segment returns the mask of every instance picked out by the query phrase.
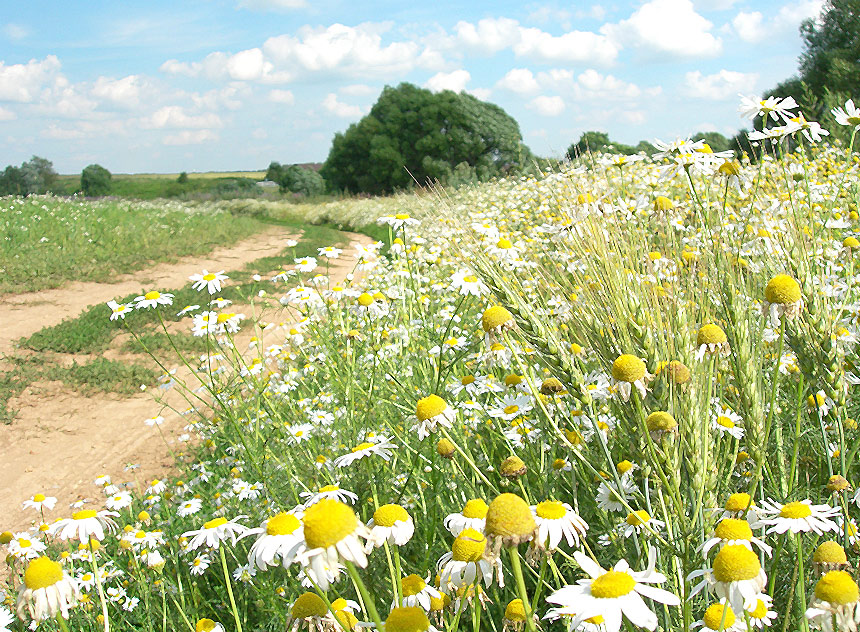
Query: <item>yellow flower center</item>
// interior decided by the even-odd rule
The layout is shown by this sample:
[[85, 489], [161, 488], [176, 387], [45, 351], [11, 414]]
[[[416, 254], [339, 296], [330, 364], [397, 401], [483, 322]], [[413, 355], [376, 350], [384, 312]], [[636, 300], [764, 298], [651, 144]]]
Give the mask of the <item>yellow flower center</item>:
[[440, 611], [444, 609], [450, 602], [450, 598], [446, 593], [441, 593], [441, 597], [431, 597], [430, 602], [430, 611]]
[[856, 602], [860, 596], [860, 590], [858, 590], [858, 586], [849, 573], [841, 570], [835, 570], [827, 573], [817, 583], [815, 589], [815, 596], [819, 599], [835, 605], [846, 605]]
[[218, 517], [207, 522], [202, 526], [206, 529], [214, 529], [227, 523], [227, 519], [223, 517]]
[[778, 304], [788, 304], [797, 303], [801, 298], [801, 290], [799, 284], [790, 275], [780, 274], [771, 279], [765, 289], [765, 298], [769, 303]]
[[157, 299], [161, 296], [160, 292], [156, 291], [150, 291], [145, 294], [144, 297], [147, 300], [153, 300]]
[[664, 196], [658, 196], [655, 200], [654, 204], [655, 210], [661, 211], [665, 211], [673, 209], [675, 205], [672, 200]]
[[476, 562], [481, 559], [485, 551], [487, 542], [485, 536], [479, 532], [473, 529], [464, 529], [457, 537], [452, 545], [452, 555], [454, 560], [462, 562]]
[[488, 510], [488, 506], [483, 499], [470, 499], [465, 505], [462, 511], [462, 515], [467, 518], [474, 519], [482, 519], [486, 517]]
[[97, 512], [94, 510], [82, 510], [72, 514], [72, 520], [83, 520], [97, 517]]
[[511, 241], [505, 238], [501, 238], [497, 243], [497, 247], [500, 249], [508, 249], [512, 248], [513, 245]]
[[59, 563], [55, 562], [47, 557], [42, 556], [33, 560], [26, 569], [24, 576], [24, 582], [27, 588], [31, 590], [36, 590], [46, 588], [60, 582], [63, 578], [62, 568]]
[[847, 558], [843, 547], [835, 541], [827, 541], [819, 545], [813, 555], [813, 560], [815, 563], [836, 564], [843, 564], [847, 563]]
[[639, 510], [628, 514], [626, 521], [627, 524], [633, 526], [638, 526], [648, 522], [651, 518], [647, 511], [643, 510]]
[[228, 321], [235, 316], [235, 313], [229, 312], [231, 313], [226, 312], [218, 314], [216, 321], [218, 324], [222, 324]]
[[699, 329], [697, 335], [697, 341], [696, 345], [700, 346], [704, 344], [723, 344], [727, 342], [727, 338], [725, 332], [718, 325], [712, 324], [706, 324]]
[[485, 332], [491, 331], [513, 320], [513, 315], [505, 308], [501, 306], [494, 306], [487, 309], [482, 316], [482, 327]]
[[293, 515], [285, 512], [281, 512], [267, 520], [266, 531], [267, 535], [285, 535], [292, 534], [301, 526], [301, 522]]
[[623, 475], [628, 472], [633, 468], [633, 464], [628, 460], [623, 460], [616, 465], [616, 469], [618, 473]]
[[417, 595], [419, 593], [426, 587], [425, 581], [418, 574], [411, 574], [401, 580], [402, 588], [404, 597]]
[[32, 544], [30, 540], [25, 538], [19, 538], [17, 539], [18, 545], [22, 548], [27, 548], [31, 546]]
[[42, 494], [41, 493], [34, 495], [33, 500], [35, 502], [39, 503], [44, 502], [46, 497]]
[[198, 621], [195, 627], [195, 632], [210, 632], [215, 629], [216, 623], [212, 620], [207, 618], [203, 618]]
[[503, 410], [503, 411], [506, 415], [513, 414], [517, 413], [519, 411], [519, 407], [514, 404], [513, 404], [506, 406]]
[[416, 412], [419, 421], [425, 421], [443, 413], [447, 408], [447, 404], [444, 399], [434, 394], [432, 394], [417, 401]]
[[291, 616], [295, 619], [304, 619], [312, 617], [324, 617], [328, 609], [325, 603], [317, 594], [309, 592], [305, 592], [297, 598], [291, 608]]
[[718, 170], [722, 175], [731, 176], [739, 176], [741, 171], [740, 165], [735, 161], [727, 160], [720, 166]]
[[474, 283], [478, 281], [477, 277], [473, 275], [468, 275], [463, 278], [463, 282], [470, 283]]
[[800, 519], [809, 517], [812, 514], [810, 505], [800, 502], [790, 502], [783, 506], [780, 512], [780, 516], [784, 518], [795, 519]]
[[424, 632], [430, 628], [430, 622], [422, 608], [415, 607], [394, 607], [386, 619], [384, 628], [386, 632]]
[[335, 610], [334, 615], [338, 622], [348, 630], [355, 630], [358, 622], [357, 617], [349, 611], [345, 610]]
[[592, 596], [598, 598], [617, 598], [629, 594], [636, 587], [636, 580], [628, 573], [611, 570], [592, 581], [590, 588]]
[[387, 527], [392, 527], [397, 521], [408, 522], [410, 517], [406, 510], [398, 504], [387, 504], [377, 508], [373, 515], [373, 519], [376, 525]]
[[553, 461], [552, 468], [555, 470], [561, 470], [567, 466], [567, 461], [563, 459], [559, 458], [558, 458]]
[[486, 520], [485, 532], [490, 535], [501, 536], [525, 536], [533, 533], [536, 527], [533, 515], [525, 501], [517, 495], [509, 493], [503, 493], [496, 497], [489, 505]]
[[646, 364], [639, 358], [630, 354], [622, 354], [613, 362], [612, 369], [612, 375], [614, 379], [620, 382], [634, 382], [643, 378], [646, 372]]
[[358, 304], [363, 307], [367, 307], [371, 305], [374, 301], [373, 297], [370, 294], [365, 292], [360, 295], [357, 299]]
[[567, 512], [561, 501], [545, 501], [540, 503], [536, 507], [536, 513], [540, 518], [555, 520], [559, 519], [565, 516]]
[[504, 345], [500, 343], [493, 343], [491, 346], [491, 351], [497, 352], [505, 349], [505, 345]]
[[355, 531], [359, 521], [352, 509], [342, 502], [332, 499], [322, 499], [307, 509], [303, 518], [305, 539], [308, 549], [325, 548], [334, 545]]
[[657, 411], [650, 413], [646, 419], [646, 424], [650, 432], [658, 431], [668, 431], [677, 427], [677, 423], [673, 416], [664, 411]]
[[860, 242], [857, 238], [848, 236], [843, 242], [843, 246], [847, 248], [851, 248], [853, 249], [860, 248]]
[[340, 489], [338, 485], [327, 485], [320, 488], [319, 491], [321, 493], [338, 491]]
[[364, 442], [356, 446], [351, 449], [351, 452], [355, 453], [360, 451], [365, 450], [374, 446], [374, 444], [370, 442]]
[[705, 626], [711, 630], [720, 630], [722, 625], [722, 629], [729, 629], [735, 622], [736, 618], [731, 608], [726, 608], [723, 604], [715, 603], [708, 607], [704, 614], [703, 619]]
[[718, 416], [716, 421], [718, 425], [726, 428], [730, 429], [735, 427], [735, 423], [729, 417], [724, 415]]
[[746, 493], [736, 493], [730, 495], [724, 507], [726, 511], [733, 512], [737, 512], [744, 511], [752, 506], [750, 495]]
[[604, 617], [601, 615], [596, 615], [596, 616], [585, 619], [584, 621], [595, 625], [600, 625], [604, 623], [605, 621]]
[[510, 621], [516, 621], [518, 622], [525, 621], [526, 615], [522, 599], [514, 599], [506, 606], [504, 618]]
[[593, 196], [589, 193], [582, 193], [577, 196], [577, 203], [582, 204], [590, 203], [594, 201]]
[[206, 281], [211, 281], [216, 279], [216, 275], [213, 273], [208, 273], [201, 278]]
[[522, 383], [524, 377], [514, 374], [508, 374], [504, 379], [505, 385], [509, 387], [518, 385]]
[[744, 540], [748, 541], [752, 539], [753, 535], [751, 528], [746, 520], [742, 520], [729, 518], [724, 518], [717, 526], [715, 530], [715, 536], [720, 539], [728, 541], [735, 540]]
[[719, 551], [713, 562], [713, 576], [719, 582], [727, 583], [748, 580], [755, 578], [761, 570], [760, 562], [755, 554], [743, 545], [726, 545]]
[[763, 619], [768, 613], [768, 608], [764, 601], [758, 598], [755, 608], [751, 610], [747, 610], [748, 615], [753, 619]]
[[396, 219], [401, 220], [405, 220], [410, 218], [410, 215], [406, 213], [397, 213], [395, 216]]

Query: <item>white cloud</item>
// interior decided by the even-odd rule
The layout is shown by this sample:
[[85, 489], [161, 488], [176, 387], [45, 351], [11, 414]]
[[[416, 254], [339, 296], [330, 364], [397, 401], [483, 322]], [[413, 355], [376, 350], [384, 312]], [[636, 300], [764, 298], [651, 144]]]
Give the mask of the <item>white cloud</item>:
[[621, 113], [621, 118], [626, 122], [632, 125], [640, 125], [645, 122], [646, 118], [645, 113], [640, 110], [626, 110]]
[[3, 34], [9, 39], [14, 40], [20, 40], [25, 38], [30, 34], [30, 30], [24, 26], [10, 22], [3, 25], [2, 30]]
[[592, 69], [588, 69], [577, 76], [577, 83], [583, 90], [578, 96], [591, 99], [601, 98], [618, 100], [633, 99], [641, 95], [641, 89], [634, 84], [620, 80], [612, 75], [603, 75]]
[[218, 136], [212, 131], [207, 129], [201, 129], [199, 130], [184, 130], [176, 134], [167, 135], [162, 141], [164, 145], [176, 146], [198, 144], [212, 140], [217, 140]]
[[138, 75], [130, 75], [123, 78], [114, 80], [103, 76], [98, 78], [95, 83], [92, 90], [92, 95], [100, 99], [105, 100], [125, 108], [133, 108], [139, 104], [143, 78]]
[[236, 7], [259, 11], [288, 11], [308, 7], [307, 0], [239, 0]]
[[798, 27], [803, 20], [816, 17], [820, 14], [823, 4], [823, 0], [800, 0], [785, 5], [771, 18], [766, 19], [762, 13], [758, 11], [747, 12], [741, 11], [731, 20], [731, 26], [740, 39], [749, 43], [758, 43], [777, 35], [789, 32], [796, 32]]
[[620, 46], [604, 35], [580, 31], [572, 31], [559, 36], [555, 36], [536, 28], [520, 28], [520, 40], [512, 47], [516, 55], [544, 62], [588, 62], [602, 64], [611, 64], [619, 54]]
[[627, 19], [615, 24], [606, 24], [599, 30], [620, 45], [624, 44], [656, 53], [682, 58], [689, 57], [707, 57], [719, 54], [722, 49], [722, 41], [711, 33], [712, 23], [696, 12], [690, 0], [652, 0], [641, 6]]
[[204, 93], [192, 93], [190, 97], [195, 107], [201, 110], [217, 110], [224, 108], [231, 110], [236, 110], [242, 107], [243, 103], [242, 99], [248, 97], [251, 93], [251, 88], [246, 84], [240, 81], [236, 81], [222, 88], [210, 90]]
[[59, 72], [61, 65], [57, 57], [53, 55], [48, 55], [42, 60], [33, 59], [25, 64], [6, 65], [0, 60], [0, 101], [10, 101], [26, 103], [34, 101], [38, 96], [44, 86], [61, 78]]
[[533, 109], [541, 115], [546, 116], [559, 116], [565, 109], [565, 104], [563, 99], [559, 96], [539, 96], [532, 100], [528, 107]]
[[295, 101], [294, 95], [291, 91], [287, 90], [274, 89], [269, 92], [268, 99], [269, 101], [288, 105], [293, 105]]
[[244, 81], [255, 80], [260, 79], [267, 70], [271, 70], [271, 64], [267, 64], [264, 59], [262, 50], [258, 48], [247, 49], [231, 56], [227, 61], [226, 66], [227, 72], [232, 79]]
[[725, 10], [729, 9], [739, 1], [737, 0], [693, 0], [696, 8], [700, 10], [710, 11]]
[[14, 112], [6, 108], [0, 107], [0, 121], [7, 121], [14, 120], [18, 117]]
[[454, 28], [455, 34], [459, 44], [485, 54], [490, 55], [513, 46], [520, 41], [520, 34], [521, 28], [518, 21], [509, 18], [501, 17], [499, 18], [487, 18], [480, 20], [477, 24], [461, 21], [456, 24]]
[[462, 92], [471, 78], [470, 72], [461, 69], [450, 72], [439, 72], [428, 80], [423, 86], [434, 92], [440, 92], [446, 90], [450, 90], [454, 92]]
[[722, 100], [735, 99], [738, 93], [750, 94], [755, 92], [755, 87], [758, 77], [757, 73], [743, 73], [724, 69], [715, 74], [704, 75], [699, 71], [686, 72], [684, 83], [685, 93], [692, 97], [713, 100]]
[[343, 118], [358, 118], [363, 114], [363, 110], [360, 106], [351, 105], [338, 101], [337, 95], [333, 93], [329, 93], [323, 101], [322, 105], [327, 111], [336, 116]]
[[52, 123], [40, 131], [41, 137], [63, 140], [79, 139], [85, 137], [85, 132], [80, 129], [61, 128]]
[[220, 118], [217, 114], [209, 112], [198, 115], [191, 115], [185, 112], [183, 107], [175, 105], [162, 107], [143, 121], [143, 127], [161, 129], [165, 128], [174, 129], [192, 128], [194, 129], [215, 128], [223, 126]]
[[531, 70], [526, 68], [515, 68], [508, 71], [496, 84], [497, 87], [520, 94], [528, 94], [538, 92], [540, 88], [539, 84]]
[[492, 95], [492, 90], [485, 88], [477, 88], [466, 91], [476, 98], [482, 101], [488, 101]]

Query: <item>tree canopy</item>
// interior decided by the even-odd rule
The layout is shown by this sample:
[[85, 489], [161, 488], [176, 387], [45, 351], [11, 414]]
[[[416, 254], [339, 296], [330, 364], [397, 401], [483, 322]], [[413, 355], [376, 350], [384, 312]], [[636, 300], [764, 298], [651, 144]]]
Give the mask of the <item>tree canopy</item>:
[[499, 106], [481, 101], [469, 94], [446, 91], [435, 93], [408, 83], [402, 83], [396, 87], [386, 86], [369, 114], [343, 132], [335, 135], [330, 152], [321, 172], [331, 189], [380, 194], [432, 181], [449, 182], [454, 175], [459, 182], [469, 177], [484, 180], [524, 166], [531, 154], [523, 144], [518, 123]]
[[39, 156], [33, 156], [30, 160], [23, 163], [19, 168], [11, 165], [7, 166], [0, 176], [0, 195], [16, 195], [41, 194], [51, 190], [56, 180], [57, 174], [53, 167], [52, 162]]
[[84, 168], [81, 175], [81, 190], [84, 195], [89, 197], [102, 196], [107, 195], [111, 189], [111, 174], [107, 169], [97, 164], [91, 164]]

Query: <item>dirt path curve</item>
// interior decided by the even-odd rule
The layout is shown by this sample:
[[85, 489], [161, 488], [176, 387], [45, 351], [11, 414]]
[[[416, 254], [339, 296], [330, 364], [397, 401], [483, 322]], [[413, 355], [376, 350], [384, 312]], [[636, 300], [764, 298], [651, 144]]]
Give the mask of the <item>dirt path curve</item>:
[[[0, 428], [0, 530], [24, 530], [38, 520], [38, 514], [21, 508], [22, 501], [37, 493], [58, 497], [56, 508], [45, 515], [48, 521], [69, 515], [69, 503], [86, 498], [93, 499], [92, 508], [101, 508], [104, 497], [92, 481], [104, 474], [110, 475], [115, 483], [133, 482], [137, 488], [145, 488], [153, 478], [169, 476], [174, 467], [174, 455], [183, 451], [187, 419], [170, 409], [184, 411], [188, 406], [178, 389], [158, 393], [168, 407], [156, 402], [152, 393], [144, 392], [124, 399], [105, 395], [84, 396], [57, 382], [34, 383], [9, 404], [20, 412], [11, 425]], [[0, 332], [0, 350], [9, 349], [12, 340], [76, 314], [89, 305], [140, 290], [141, 286], [167, 288], [183, 285], [190, 275], [205, 267], [210, 270], [233, 269], [280, 251], [291, 234], [273, 230], [229, 249], [215, 251], [204, 259], [187, 260], [171, 265], [160, 264], [114, 284], [92, 284], [74, 283], [62, 288], [31, 295], [8, 297], [0, 302], [0, 322], [6, 327], [11, 314], [17, 314], [11, 321], [18, 333]], [[349, 246], [330, 269], [331, 283], [342, 281], [355, 267]], [[249, 325], [236, 339], [237, 346], [246, 345], [255, 331]], [[363, 235], [345, 233], [345, 241], [367, 244], [373, 240]], [[275, 329], [262, 341], [265, 345], [283, 338], [283, 331]], [[149, 427], [144, 421], [157, 415], [165, 417], [160, 427]], [[193, 376], [180, 372], [177, 377], [188, 380]], [[138, 466], [130, 471], [125, 467], [130, 464]]]

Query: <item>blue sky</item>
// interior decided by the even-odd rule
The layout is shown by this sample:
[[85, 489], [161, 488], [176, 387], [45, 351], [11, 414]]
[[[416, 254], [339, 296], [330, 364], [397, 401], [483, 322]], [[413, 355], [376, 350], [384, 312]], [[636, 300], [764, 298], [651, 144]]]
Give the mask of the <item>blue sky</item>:
[[35, 0], [2, 12], [10, 20], [0, 23], [0, 134], [3, 164], [18, 164], [35, 154], [51, 159], [60, 173], [75, 173], [94, 161], [117, 173], [263, 169], [273, 160], [285, 163], [325, 160], [333, 135], [365, 115], [383, 87], [407, 81], [436, 90], [464, 90], [501, 106], [519, 122], [525, 142], [540, 156], [559, 156], [583, 131], [596, 129], [627, 143], [715, 130], [730, 135], [746, 123], [737, 115], [738, 93], [757, 95], [794, 73], [802, 46], [797, 28], [802, 20], [818, 14], [823, 0], [667, 0], [592, 2], [432, 2], [317, 0], [198, 0], [183, 2], [42, 2]]

